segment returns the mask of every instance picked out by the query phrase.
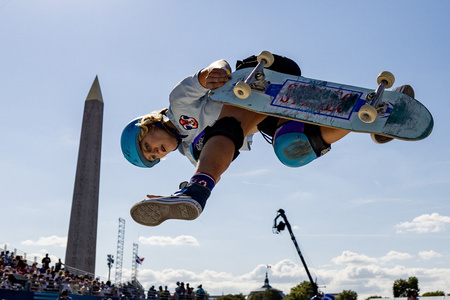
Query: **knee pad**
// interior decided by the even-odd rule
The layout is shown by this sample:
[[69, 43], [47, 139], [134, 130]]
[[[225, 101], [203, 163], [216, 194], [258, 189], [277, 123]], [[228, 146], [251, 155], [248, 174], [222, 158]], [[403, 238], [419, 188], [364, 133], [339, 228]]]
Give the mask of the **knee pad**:
[[276, 131], [273, 140], [273, 145], [275, 153], [279, 160], [285, 165], [291, 167], [300, 167], [309, 163], [318, 157], [311, 145], [307, 135], [304, 133], [306, 124], [298, 122], [289, 122], [279, 127]]
[[225, 117], [216, 121], [213, 126], [208, 126], [196, 137], [191, 145], [191, 152], [196, 161], [198, 159], [203, 147], [210, 138], [214, 136], [221, 135], [226, 137], [232, 140], [235, 146], [235, 151], [234, 155], [233, 160], [239, 155], [239, 150], [242, 146], [244, 141], [244, 134], [241, 126], [239, 121], [233, 117]]

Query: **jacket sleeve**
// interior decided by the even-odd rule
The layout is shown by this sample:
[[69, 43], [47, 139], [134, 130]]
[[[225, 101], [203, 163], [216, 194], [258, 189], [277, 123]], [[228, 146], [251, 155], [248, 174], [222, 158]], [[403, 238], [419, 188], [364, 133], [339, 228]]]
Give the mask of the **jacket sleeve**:
[[199, 71], [195, 75], [187, 77], [177, 84], [170, 94], [169, 101], [171, 106], [181, 107], [189, 105], [190, 107], [195, 106], [194, 102], [198, 100], [204, 96], [208, 91], [208, 89], [203, 87], [198, 80]]

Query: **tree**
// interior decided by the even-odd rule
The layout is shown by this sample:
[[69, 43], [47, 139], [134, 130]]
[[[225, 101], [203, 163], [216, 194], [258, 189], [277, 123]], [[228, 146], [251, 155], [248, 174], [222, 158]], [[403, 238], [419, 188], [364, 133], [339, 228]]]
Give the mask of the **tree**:
[[381, 296], [376, 295], [374, 296], [370, 296], [367, 298], [366, 299], [366, 300], [376, 298], [384, 298]]
[[314, 290], [312, 284], [308, 281], [303, 281], [303, 282], [292, 288], [286, 298], [288, 300], [309, 300], [314, 296]]
[[423, 294], [422, 296], [424, 297], [439, 296], [445, 296], [445, 293], [442, 291], [436, 291], [434, 292], [428, 292]]
[[340, 293], [339, 293], [335, 300], [357, 300], [357, 293], [351, 290], [344, 290]]
[[420, 290], [418, 286], [418, 281], [417, 277], [409, 277], [409, 279], [408, 280], [400, 279], [396, 280], [393, 285], [393, 296], [396, 297], [404, 297], [407, 295], [407, 291], [413, 289], [417, 291], [417, 294]]
[[243, 294], [238, 294], [234, 295], [228, 294], [229, 295], [222, 296], [217, 298], [217, 300], [245, 300], [245, 296], [241, 295]]
[[282, 298], [281, 294], [276, 290], [272, 289], [264, 292], [254, 293], [248, 296], [249, 300], [282, 300]]

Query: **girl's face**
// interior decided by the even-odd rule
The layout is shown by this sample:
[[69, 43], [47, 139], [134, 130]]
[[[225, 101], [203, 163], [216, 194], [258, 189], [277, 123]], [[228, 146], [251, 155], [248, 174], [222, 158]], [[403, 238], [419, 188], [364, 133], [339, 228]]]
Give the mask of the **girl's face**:
[[156, 159], [161, 158], [165, 156], [169, 153], [173, 151], [177, 148], [177, 141], [175, 137], [165, 130], [157, 127], [152, 127], [150, 130], [143, 138], [140, 142], [140, 146], [143, 154], [146, 159], [150, 161], [154, 161]]

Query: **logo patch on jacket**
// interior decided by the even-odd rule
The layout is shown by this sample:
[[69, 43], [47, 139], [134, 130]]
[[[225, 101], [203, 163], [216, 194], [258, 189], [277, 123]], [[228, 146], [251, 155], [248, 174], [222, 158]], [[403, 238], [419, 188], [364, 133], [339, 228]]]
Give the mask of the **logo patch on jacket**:
[[198, 123], [196, 119], [194, 118], [183, 115], [182, 115], [179, 120], [180, 125], [182, 125], [184, 129], [189, 130], [193, 129], [197, 129], [198, 127]]

